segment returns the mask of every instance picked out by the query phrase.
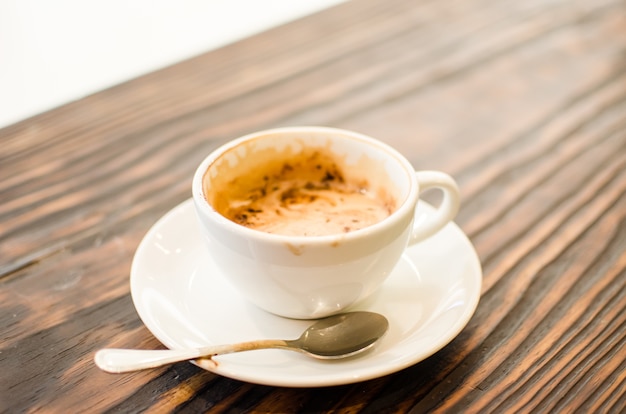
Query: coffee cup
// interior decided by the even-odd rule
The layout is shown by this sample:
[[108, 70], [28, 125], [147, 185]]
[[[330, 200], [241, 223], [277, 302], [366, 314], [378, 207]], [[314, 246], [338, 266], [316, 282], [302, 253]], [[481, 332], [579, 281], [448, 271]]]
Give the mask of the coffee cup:
[[[459, 192], [455, 181], [447, 174], [437, 171], [416, 171], [407, 159], [387, 144], [359, 133], [327, 127], [287, 127], [252, 133], [227, 143], [209, 154], [197, 168], [192, 184], [193, 201], [210, 257], [222, 275], [204, 275], [204, 277], [225, 277], [244, 298], [266, 311], [288, 318], [305, 319], [319, 318], [338, 313], [368, 297], [380, 287], [392, 271], [407, 247], [435, 234], [454, 218], [459, 208]], [[422, 216], [416, 212], [420, 193], [433, 187], [443, 192], [442, 202], [432, 215]]]

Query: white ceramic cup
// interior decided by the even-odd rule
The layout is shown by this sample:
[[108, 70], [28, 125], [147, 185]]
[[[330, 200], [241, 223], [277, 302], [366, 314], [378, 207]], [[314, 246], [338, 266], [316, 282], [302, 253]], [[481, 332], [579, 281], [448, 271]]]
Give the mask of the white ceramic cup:
[[[377, 140], [351, 131], [322, 127], [287, 127], [253, 133], [230, 142], [212, 152], [199, 166], [193, 178], [192, 193], [201, 229], [211, 257], [225, 278], [248, 300], [266, 311], [289, 318], [306, 319], [318, 318], [337, 313], [371, 295], [387, 278], [407, 247], [436, 233], [455, 217], [459, 207], [459, 192], [455, 181], [447, 174], [436, 171], [416, 171], [405, 157], [389, 146]], [[346, 233], [321, 236], [291, 236], [268, 233], [243, 226], [228, 219], [218, 212], [210, 202], [229, 180], [239, 175], [259, 173], [255, 169], [263, 158], [278, 158], [286, 151], [294, 153], [305, 148], [319, 148], [331, 151], [348, 178], [365, 179], [375, 188], [384, 189], [395, 201], [395, 210], [385, 219], [367, 227]], [[438, 187], [443, 193], [443, 198], [434, 215], [416, 217], [416, 207], [421, 191]]]

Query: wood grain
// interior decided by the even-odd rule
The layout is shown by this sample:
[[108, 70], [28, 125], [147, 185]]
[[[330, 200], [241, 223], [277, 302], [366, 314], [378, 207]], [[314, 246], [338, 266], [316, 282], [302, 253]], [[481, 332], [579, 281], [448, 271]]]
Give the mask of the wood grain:
[[[0, 412], [415, 412], [626, 412], [626, 4], [620, 0], [442, 1], [362, 0], [350, 2], [117, 86], [0, 130]], [[464, 202], [457, 222], [473, 241], [483, 265], [484, 283], [480, 306], [464, 331], [436, 355], [396, 374], [358, 384], [315, 389], [293, 389], [254, 385], [219, 377], [184, 363], [161, 369], [117, 376], [99, 372], [92, 362], [93, 351], [105, 346], [162, 348], [137, 317], [129, 295], [128, 276], [133, 253], [148, 228], [165, 212], [190, 196], [190, 180], [198, 162], [216, 146], [245, 133], [274, 126], [307, 124], [335, 126], [359, 131], [383, 140], [404, 153], [417, 169], [438, 169], [451, 173], [460, 184]]]

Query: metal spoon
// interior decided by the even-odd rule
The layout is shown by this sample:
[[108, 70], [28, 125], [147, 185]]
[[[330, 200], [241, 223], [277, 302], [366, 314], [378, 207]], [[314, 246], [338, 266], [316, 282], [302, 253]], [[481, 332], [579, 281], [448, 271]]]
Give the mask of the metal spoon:
[[369, 349], [384, 335], [388, 328], [388, 321], [383, 315], [361, 311], [340, 314], [322, 319], [318, 321], [305, 330], [299, 338], [294, 340], [260, 340], [228, 345], [219, 345], [193, 349], [157, 350], [107, 349], [99, 350], [95, 355], [94, 359], [97, 366], [102, 370], [113, 373], [119, 373], [157, 367], [167, 364], [199, 358], [211, 357], [220, 354], [271, 348], [278, 348], [299, 351], [320, 359], [337, 359], [352, 356]]

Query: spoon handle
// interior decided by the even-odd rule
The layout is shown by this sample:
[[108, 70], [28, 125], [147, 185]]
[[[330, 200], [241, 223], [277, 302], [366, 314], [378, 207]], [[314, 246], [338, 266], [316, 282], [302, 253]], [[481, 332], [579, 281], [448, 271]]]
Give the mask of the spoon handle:
[[112, 373], [122, 373], [156, 367], [172, 363], [221, 354], [271, 348], [278, 348], [291, 349], [290, 341], [280, 340], [258, 340], [234, 344], [210, 346], [192, 349], [154, 350], [122, 349], [112, 348], [102, 349], [96, 352], [94, 359], [97, 366], [104, 371]]

